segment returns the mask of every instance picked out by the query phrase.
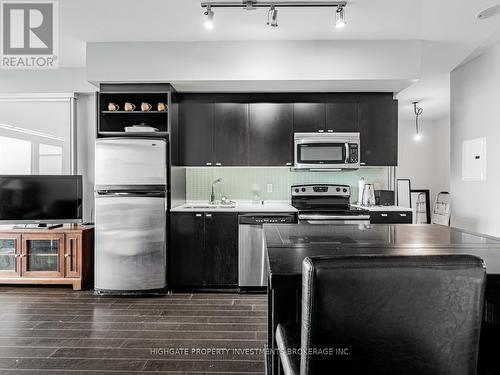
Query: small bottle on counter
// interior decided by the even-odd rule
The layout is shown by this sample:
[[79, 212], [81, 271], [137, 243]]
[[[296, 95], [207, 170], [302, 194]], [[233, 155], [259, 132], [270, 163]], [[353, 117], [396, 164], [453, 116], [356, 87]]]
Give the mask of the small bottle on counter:
[[362, 205], [363, 199], [363, 195], [365, 184], [365, 179], [366, 178], [362, 177], [358, 180], [358, 204], [361, 205]]
[[260, 204], [261, 202], [260, 192], [260, 188], [258, 184], [253, 184], [252, 187], [252, 204]]

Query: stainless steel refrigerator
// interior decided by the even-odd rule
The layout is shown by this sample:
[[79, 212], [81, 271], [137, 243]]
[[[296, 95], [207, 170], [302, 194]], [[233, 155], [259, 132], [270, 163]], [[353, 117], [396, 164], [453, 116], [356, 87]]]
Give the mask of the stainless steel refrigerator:
[[168, 203], [167, 182], [168, 174], [167, 153], [168, 141], [161, 139], [127, 138], [108, 138], [96, 140], [95, 158], [95, 291], [103, 294], [144, 293], [162, 290], [166, 287], [167, 217]]

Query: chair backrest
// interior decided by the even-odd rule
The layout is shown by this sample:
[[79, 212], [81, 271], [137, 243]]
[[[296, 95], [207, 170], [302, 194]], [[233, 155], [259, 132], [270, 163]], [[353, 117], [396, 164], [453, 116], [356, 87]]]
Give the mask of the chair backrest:
[[482, 259], [469, 255], [444, 255], [440, 256], [347, 256], [306, 258], [303, 263], [302, 317], [300, 374], [336, 374], [349, 375], [353, 374], [458, 375], [476, 374], [479, 340], [486, 273]]
[[447, 192], [441, 192], [437, 195], [432, 214], [432, 223], [435, 224], [446, 225], [447, 227], [450, 223], [450, 213], [451, 209], [450, 204], [450, 194]]

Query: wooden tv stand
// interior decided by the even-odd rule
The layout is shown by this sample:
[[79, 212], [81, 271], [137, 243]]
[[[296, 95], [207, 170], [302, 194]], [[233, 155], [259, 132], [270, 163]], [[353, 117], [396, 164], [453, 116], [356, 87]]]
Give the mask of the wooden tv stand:
[[94, 262], [94, 226], [64, 225], [65, 226], [53, 229], [23, 229], [6, 226], [0, 226], [0, 284], [71, 284], [74, 290], [78, 290], [93, 286]]

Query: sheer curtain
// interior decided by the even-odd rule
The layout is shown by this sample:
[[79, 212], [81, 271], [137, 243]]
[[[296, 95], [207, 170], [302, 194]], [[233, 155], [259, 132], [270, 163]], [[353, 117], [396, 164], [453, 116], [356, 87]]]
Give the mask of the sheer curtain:
[[16, 95], [0, 96], [0, 174], [71, 174], [76, 171], [75, 146], [74, 112], [75, 99], [71, 94], [27, 95]]

